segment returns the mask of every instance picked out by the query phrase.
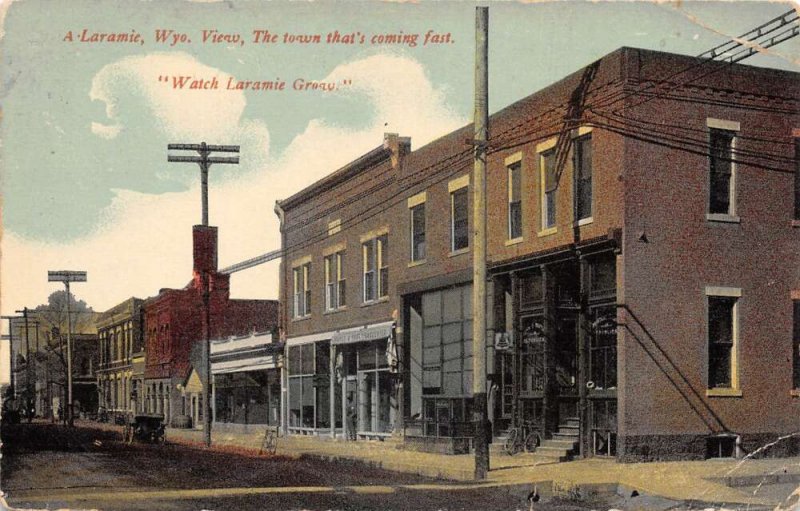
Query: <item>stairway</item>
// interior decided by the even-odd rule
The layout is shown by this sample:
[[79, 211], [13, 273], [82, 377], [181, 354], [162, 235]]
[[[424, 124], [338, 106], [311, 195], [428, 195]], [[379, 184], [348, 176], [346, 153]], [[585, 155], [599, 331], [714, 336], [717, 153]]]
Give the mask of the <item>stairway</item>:
[[553, 462], [559, 462], [571, 460], [576, 451], [579, 440], [579, 418], [567, 418], [564, 422], [560, 423], [558, 431], [554, 433], [551, 439], [544, 440], [534, 453], [538, 457], [543, 458]]
[[[534, 453], [519, 453], [515, 456], [525, 456], [534, 457], [544, 463], [554, 463], [572, 460], [573, 455], [577, 452], [577, 447], [579, 439], [579, 418], [568, 418], [560, 424], [557, 432], [553, 434], [552, 439], [544, 440]], [[501, 431], [494, 438], [490, 448], [491, 455], [507, 455], [504, 449], [505, 441], [507, 437], [507, 431]]]

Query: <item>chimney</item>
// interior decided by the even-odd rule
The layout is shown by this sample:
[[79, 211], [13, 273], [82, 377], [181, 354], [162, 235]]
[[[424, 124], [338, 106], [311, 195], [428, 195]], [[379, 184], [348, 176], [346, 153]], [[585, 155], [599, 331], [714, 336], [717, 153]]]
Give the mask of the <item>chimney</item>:
[[199, 274], [205, 271], [215, 273], [217, 269], [217, 227], [213, 226], [195, 225], [193, 228], [193, 269], [195, 274]]

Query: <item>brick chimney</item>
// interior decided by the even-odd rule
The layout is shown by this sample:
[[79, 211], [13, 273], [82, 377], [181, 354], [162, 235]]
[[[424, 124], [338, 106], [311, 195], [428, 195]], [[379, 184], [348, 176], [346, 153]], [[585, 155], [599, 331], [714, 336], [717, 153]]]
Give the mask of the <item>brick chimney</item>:
[[193, 270], [196, 275], [206, 271], [211, 273], [215, 273], [217, 269], [217, 227], [211, 226], [195, 225], [193, 228]]

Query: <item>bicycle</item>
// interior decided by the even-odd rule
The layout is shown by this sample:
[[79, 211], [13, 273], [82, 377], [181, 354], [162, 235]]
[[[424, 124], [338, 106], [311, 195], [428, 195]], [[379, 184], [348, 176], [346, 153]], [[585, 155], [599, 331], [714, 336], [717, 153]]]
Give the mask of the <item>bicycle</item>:
[[507, 439], [504, 444], [504, 449], [507, 454], [511, 456], [523, 450], [529, 453], [534, 453], [542, 441], [540, 434], [533, 424], [526, 421], [522, 426], [514, 427], [509, 430]]

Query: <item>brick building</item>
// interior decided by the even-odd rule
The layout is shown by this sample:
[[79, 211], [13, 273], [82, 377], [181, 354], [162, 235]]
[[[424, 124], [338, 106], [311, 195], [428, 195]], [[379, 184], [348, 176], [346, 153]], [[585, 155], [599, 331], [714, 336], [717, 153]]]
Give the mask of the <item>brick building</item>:
[[[189, 413], [178, 385], [184, 386], [191, 370], [190, 355], [193, 345], [204, 340], [204, 279], [207, 279], [209, 311], [209, 334], [211, 338], [221, 338], [271, 330], [277, 326], [278, 303], [273, 300], [247, 300], [231, 299], [229, 295], [230, 275], [217, 271], [217, 228], [208, 226], [193, 226], [193, 278], [183, 289], [161, 289], [157, 296], [148, 299], [143, 303], [146, 356], [145, 360], [143, 404], [145, 411], [164, 414], [168, 422], [176, 415], [185, 415]], [[199, 403], [199, 408], [204, 409], [203, 404]]]
[[138, 396], [143, 386], [143, 374], [135, 374], [133, 362], [135, 358], [142, 356], [144, 349], [142, 307], [143, 299], [132, 297], [99, 315], [97, 323], [98, 335], [100, 343], [97, 372], [98, 376], [99, 405], [112, 412], [132, 412], [141, 410], [141, 401]]
[[[800, 428], [800, 176], [798, 165], [800, 74], [623, 47], [552, 85], [495, 113], [490, 117], [487, 180], [489, 289], [487, 351], [490, 412], [496, 434], [526, 420], [550, 440], [540, 454], [618, 457], [621, 461], [740, 456]], [[355, 396], [359, 434], [405, 432], [407, 439], [433, 436], [457, 450], [455, 438], [468, 436], [471, 413], [471, 210], [472, 126], [467, 126], [410, 153], [408, 140], [389, 135], [385, 144], [278, 205], [285, 256], [281, 271], [282, 320], [288, 345], [289, 431], [330, 432], [331, 408], [338, 428], [349, 409], [340, 400]], [[800, 444], [789, 438], [771, 447], [769, 454], [798, 453]], [[392, 367], [392, 341], [398, 342], [399, 376], [368, 375]]]

